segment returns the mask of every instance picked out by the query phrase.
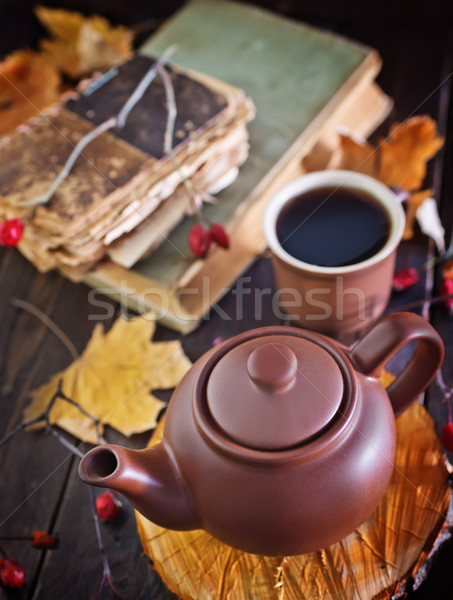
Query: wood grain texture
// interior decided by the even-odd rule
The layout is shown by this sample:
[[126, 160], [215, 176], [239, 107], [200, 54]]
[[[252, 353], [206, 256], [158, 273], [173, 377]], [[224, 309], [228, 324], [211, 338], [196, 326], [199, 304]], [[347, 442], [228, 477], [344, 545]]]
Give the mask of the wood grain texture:
[[[429, 554], [437, 537], [446, 523], [450, 497], [450, 491], [443, 452], [432, 421], [423, 407], [415, 404], [397, 420], [397, 447], [394, 473], [385, 496], [371, 517], [352, 534], [327, 549], [305, 555], [285, 557], [266, 557], [248, 554], [229, 547], [202, 531], [178, 532], [162, 529], [136, 512], [139, 531], [145, 551], [152, 560], [156, 569], [168, 586], [183, 600], [244, 600], [257, 597], [263, 600], [344, 600], [352, 598], [359, 600], [370, 600], [389, 597], [404, 588], [406, 578], [414, 576]], [[156, 432], [152, 442], [159, 441], [162, 426]]]

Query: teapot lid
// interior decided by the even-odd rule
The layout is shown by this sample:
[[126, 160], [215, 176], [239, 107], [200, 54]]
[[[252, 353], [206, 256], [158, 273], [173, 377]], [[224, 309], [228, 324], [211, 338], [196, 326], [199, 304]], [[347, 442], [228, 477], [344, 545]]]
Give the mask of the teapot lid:
[[303, 444], [322, 434], [339, 410], [344, 393], [344, 383], [342, 373], [335, 359], [326, 349], [307, 339], [290, 335], [264, 335], [241, 343], [229, 350], [215, 365], [210, 373], [206, 388], [206, 403], [212, 419], [224, 434], [237, 443], [258, 450], [284, 450]]

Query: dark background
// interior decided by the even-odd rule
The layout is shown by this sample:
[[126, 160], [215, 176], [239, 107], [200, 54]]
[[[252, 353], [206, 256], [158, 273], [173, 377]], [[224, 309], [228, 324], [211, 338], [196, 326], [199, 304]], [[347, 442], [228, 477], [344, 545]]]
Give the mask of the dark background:
[[[449, 0], [385, 0], [381, 1], [337, 0], [304, 1], [290, 0], [256, 0], [248, 3], [263, 7], [289, 17], [302, 20], [338, 31], [354, 30], [356, 39], [366, 39], [369, 31], [376, 30], [383, 36], [392, 36], [395, 29], [401, 29], [402, 34], [407, 27], [416, 28], [421, 38], [427, 38], [426, 52], [430, 52], [429, 39], [433, 29], [437, 32], [438, 37], [444, 37], [444, 33], [451, 30], [451, 19], [453, 15], [453, 2]], [[63, 8], [89, 14], [95, 13], [104, 15], [114, 23], [129, 25], [146, 22], [151, 29], [185, 3], [181, 0], [161, 1], [141, 0], [48, 0], [41, 3], [45, 6]], [[39, 3], [28, 0], [0, 0], [0, 25], [2, 32], [0, 39], [0, 55], [13, 48], [33, 45], [43, 32], [37, 24], [32, 12], [34, 6]], [[409, 54], [412, 48], [406, 47]]]

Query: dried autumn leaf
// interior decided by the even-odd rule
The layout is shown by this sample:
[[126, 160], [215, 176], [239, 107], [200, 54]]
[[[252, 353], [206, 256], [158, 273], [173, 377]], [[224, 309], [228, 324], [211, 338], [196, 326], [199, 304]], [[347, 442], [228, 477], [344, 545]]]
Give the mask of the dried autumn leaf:
[[437, 152], [442, 145], [444, 140], [437, 135], [436, 123], [428, 115], [419, 115], [410, 118], [402, 123], [395, 123], [390, 127], [390, 131], [387, 137], [380, 140], [376, 147], [364, 141], [358, 140], [348, 133], [340, 133], [339, 148], [334, 152], [328, 168], [352, 170], [365, 173], [381, 181], [389, 186], [395, 186], [411, 191], [406, 218], [406, 226], [403, 239], [412, 238], [416, 212], [422, 202], [432, 194], [432, 190], [419, 190], [426, 175], [426, 164]]
[[41, 40], [41, 48], [52, 60], [59, 69], [70, 76], [76, 78], [94, 71], [108, 68], [119, 61], [130, 56], [132, 49], [133, 35], [132, 31], [122, 26], [112, 27], [105, 18], [98, 16], [85, 17], [80, 13], [58, 9], [52, 9], [40, 6], [35, 9], [35, 13], [40, 21], [50, 32], [54, 39]]
[[377, 155], [376, 148], [365, 140], [359, 139], [346, 131], [339, 133], [339, 138], [340, 144], [338, 149], [333, 156], [329, 168], [338, 169], [343, 169], [351, 171], [358, 171], [376, 178], [377, 168]]
[[56, 68], [37, 53], [29, 50], [14, 52], [0, 63], [0, 135], [14, 132], [17, 126], [38, 114], [43, 109], [59, 99], [60, 95], [60, 77]]
[[389, 186], [396, 185], [410, 191], [418, 190], [421, 186], [426, 175], [426, 164], [437, 152], [443, 143], [443, 139], [438, 137], [436, 123], [426, 115], [419, 115], [411, 118], [401, 124], [396, 123], [391, 126], [389, 136], [381, 141], [378, 148], [379, 152], [379, 163], [378, 178]]
[[[174, 388], [192, 364], [184, 353], [179, 341], [155, 342], [150, 341], [155, 329], [155, 322], [147, 317], [138, 317], [133, 320], [118, 319], [107, 334], [100, 324], [96, 326], [83, 354], [65, 370], [53, 376], [50, 381], [32, 393], [32, 400], [25, 413], [25, 419], [29, 420], [42, 413], [48, 405], [57, 388], [58, 381], [62, 379], [62, 388], [67, 396], [75, 401], [91, 415], [98, 418], [101, 425], [107, 424], [128, 436], [151, 429], [156, 425], [158, 415], [165, 403], [150, 394], [150, 390]], [[58, 399], [50, 414], [50, 421], [78, 438], [95, 442], [93, 422], [75, 407], [62, 400]]]

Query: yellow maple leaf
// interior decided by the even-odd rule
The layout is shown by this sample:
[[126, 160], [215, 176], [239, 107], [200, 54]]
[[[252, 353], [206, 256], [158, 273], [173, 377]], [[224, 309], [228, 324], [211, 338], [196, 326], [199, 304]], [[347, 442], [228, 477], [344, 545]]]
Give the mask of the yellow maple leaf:
[[416, 210], [424, 200], [432, 194], [432, 190], [419, 190], [426, 175], [427, 162], [434, 156], [445, 141], [437, 135], [436, 123], [428, 115], [419, 115], [410, 118], [402, 123], [395, 123], [390, 127], [389, 136], [381, 139], [376, 146], [344, 133], [340, 134], [340, 143], [329, 164], [329, 168], [343, 169], [365, 173], [377, 179], [390, 186], [398, 186], [411, 193], [406, 216], [406, 227], [402, 239], [408, 239], [412, 236]]
[[54, 38], [40, 41], [41, 48], [60, 70], [74, 78], [91, 73], [96, 70], [103, 70], [130, 56], [132, 52], [133, 34], [131, 30], [122, 26], [114, 27], [104, 18], [96, 15], [87, 18], [77, 12], [60, 9], [52, 9], [40, 6], [35, 9], [35, 14]]
[[[154, 428], [164, 403], [151, 394], [150, 390], [174, 388], [192, 364], [184, 353], [179, 341], [151, 342], [156, 323], [145, 315], [129, 321], [119, 317], [107, 334], [100, 324], [96, 326], [83, 354], [65, 370], [53, 376], [49, 382], [31, 393], [32, 400], [25, 412], [25, 421], [30, 420], [43, 413], [56, 391], [60, 379], [64, 394], [76, 402], [91, 415], [99, 419], [101, 426], [107, 424], [127, 436]], [[50, 422], [59, 426], [80, 439], [96, 443], [94, 422], [75, 407], [59, 398], [50, 412]]]

